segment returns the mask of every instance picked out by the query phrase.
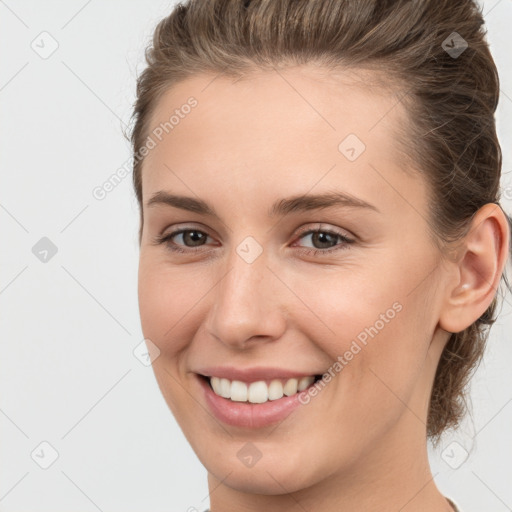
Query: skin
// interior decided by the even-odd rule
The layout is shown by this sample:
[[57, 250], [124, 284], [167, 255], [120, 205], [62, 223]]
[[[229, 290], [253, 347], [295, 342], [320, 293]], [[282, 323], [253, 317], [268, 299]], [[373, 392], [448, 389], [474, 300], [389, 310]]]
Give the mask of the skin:
[[[150, 125], [155, 127], [194, 95], [199, 104], [146, 156], [143, 170], [144, 219], [139, 268], [139, 305], [143, 332], [161, 351], [152, 365], [161, 391], [189, 442], [208, 472], [211, 512], [246, 511], [356, 511], [447, 512], [452, 509], [434, 483], [429, 466], [426, 441], [428, 403], [437, 364], [450, 332], [459, 332], [475, 321], [492, 301], [506, 260], [509, 235], [505, 216], [497, 205], [485, 205], [473, 219], [472, 228], [461, 244], [456, 258], [444, 258], [428, 236], [426, 182], [418, 172], [406, 172], [393, 135], [407, 115], [390, 91], [372, 89], [351, 73], [326, 82], [311, 66], [278, 71], [256, 72], [248, 79], [235, 81], [225, 76], [197, 75], [178, 84], [163, 95]], [[373, 325], [396, 302], [402, 308], [307, 405], [300, 406], [278, 425], [257, 429], [228, 426], [215, 418], [207, 407], [194, 371], [203, 366], [231, 364], [236, 367], [277, 366], [317, 375], [327, 370], [366, 327]], [[341, 190], [374, 205], [380, 211], [335, 207], [270, 219], [266, 214], [271, 204], [285, 196]], [[160, 190], [202, 199], [217, 211], [221, 220], [164, 205], [147, 207], [146, 201]], [[195, 253], [182, 254], [153, 243], [154, 237], [185, 227], [209, 235]], [[338, 149], [338, 144], [351, 132], [366, 144], [366, 150], [352, 163]], [[319, 223], [356, 241], [345, 246], [336, 236], [321, 244], [298, 228], [319, 229]], [[249, 235], [264, 249], [252, 264], [239, 257], [235, 249]], [[236, 453], [250, 441], [261, 451], [261, 459], [249, 469], [239, 460]], [[194, 242], [178, 234], [172, 242], [193, 252]], [[325, 255], [300, 252], [335, 246], [341, 249]]]

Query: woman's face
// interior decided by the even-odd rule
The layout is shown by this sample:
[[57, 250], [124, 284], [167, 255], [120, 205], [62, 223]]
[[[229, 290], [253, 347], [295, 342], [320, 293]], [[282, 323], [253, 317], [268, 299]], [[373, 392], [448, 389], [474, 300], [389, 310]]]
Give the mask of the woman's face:
[[[303, 489], [337, 474], [358, 472], [369, 480], [395, 461], [398, 451], [406, 458], [425, 443], [425, 423], [434, 371], [447, 334], [438, 325], [447, 273], [427, 232], [427, 188], [421, 175], [404, 172], [394, 133], [406, 123], [402, 104], [388, 92], [377, 93], [349, 77], [328, 83], [303, 67], [284, 71], [254, 74], [251, 78], [235, 82], [225, 77], [204, 74], [184, 81], [165, 93], [151, 122], [153, 143], [144, 163], [143, 180], [144, 225], [140, 251], [139, 302], [143, 333], [161, 352], [152, 364], [160, 389], [186, 437], [212, 477], [242, 491], [273, 495]], [[155, 238], [186, 229], [157, 245]], [[327, 375], [314, 385], [310, 380], [321, 374]], [[165, 194], [188, 199], [164, 200]], [[217, 394], [209, 387], [213, 376]]]

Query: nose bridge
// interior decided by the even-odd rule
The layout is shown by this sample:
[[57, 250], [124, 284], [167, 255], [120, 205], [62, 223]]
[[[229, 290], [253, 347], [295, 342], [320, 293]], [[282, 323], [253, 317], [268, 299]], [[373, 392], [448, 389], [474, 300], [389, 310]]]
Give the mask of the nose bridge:
[[280, 316], [280, 309], [277, 303], [276, 283], [272, 272], [267, 268], [268, 258], [261, 245], [253, 237], [248, 237], [236, 247], [231, 252], [226, 262], [226, 272], [216, 288], [208, 324], [209, 332], [224, 343], [242, 348], [249, 339], [256, 337], [278, 338], [284, 328], [285, 319]]

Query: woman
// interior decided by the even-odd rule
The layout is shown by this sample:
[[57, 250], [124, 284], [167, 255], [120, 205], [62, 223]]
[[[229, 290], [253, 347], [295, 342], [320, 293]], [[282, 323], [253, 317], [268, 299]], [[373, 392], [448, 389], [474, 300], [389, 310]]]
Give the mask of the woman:
[[510, 241], [510, 220], [499, 205], [501, 154], [493, 120], [499, 94], [498, 74], [484, 36], [482, 12], [471, 0], [261, 0], [257, 1], [193, 0], [178, 5], [157, 27], [147, 57], [148, 66], [138, 79], [132, 138], [134, 154], [134, 185], [140, 209], [139, 303], [143, 333], [160, 356], [152, 363], [160, 389], [190, 444], [208, 472], [211, 511], [409, 511], [438, 512], [458, 509], [435, 485], [428, 462], [427, 439], [437, 443], [445, 430], [458, 425], [465, 413], [464, 400], [468, 378], [482, 357], [488, 326], [494, 321], [498, 287], [504, 276]]

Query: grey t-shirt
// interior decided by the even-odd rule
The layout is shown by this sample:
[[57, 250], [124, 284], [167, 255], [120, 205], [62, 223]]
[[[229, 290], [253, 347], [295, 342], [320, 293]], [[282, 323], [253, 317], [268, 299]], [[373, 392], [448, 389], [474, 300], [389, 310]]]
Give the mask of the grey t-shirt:
[[453, 501], [452, 499], [446, 498], [449, 503], [453, 508], [455, 512], [461, 512], [459, 508]]

